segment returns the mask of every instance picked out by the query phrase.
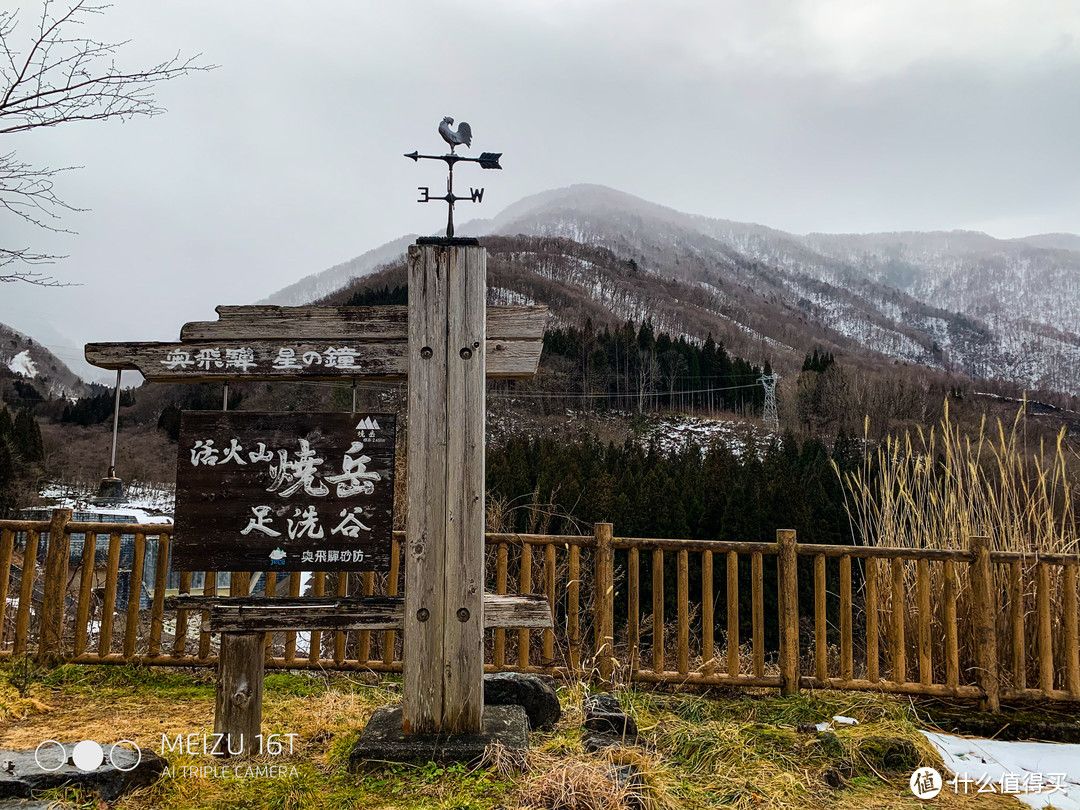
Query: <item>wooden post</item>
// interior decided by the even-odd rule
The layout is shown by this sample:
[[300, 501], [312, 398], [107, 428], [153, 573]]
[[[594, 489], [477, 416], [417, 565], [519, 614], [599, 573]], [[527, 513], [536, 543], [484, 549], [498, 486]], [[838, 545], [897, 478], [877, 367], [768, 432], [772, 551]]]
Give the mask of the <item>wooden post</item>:
[[920, 683], [924, 685], [930, 685], [932, 680], [931, 621], [931, 608], [929, 574], [929, 560], [921, 557], [917, 562], [918, 638], [919, 660], [919, 675]]
[[1065, 641], [1064, 650], [1066, 662], [1066, 686], [1072, 699], [1080, 699], [1080, 641], [1078, 634], [1077, 562], [1065, 563], [1064, 572], [1064, 621]]
[[[508, 545], [500, 542], [497, 547], [496, 560], [496, 594], [501, 595], [507, 594], [508, 558]], [[506, 655], [505, 651], [506, 631], [501, 628], [494, 630], [494, 664], [499, 671], [506, 667]]]
[[1040, 688], [1047, 693], [1053, 689], [1054, 675], [1052, 633], [1050, 609], [1051, 601], [1051, 583], [1049, 566], [1044, 562], [1039, 561], [1036, 569], [1037, 576], [1038, 652], [1039, 662]]
[[219, 748], [223, 756], [258, 753], [259, 748], [258, 736], [261, 732], [262, 699], [265, 658], [264, 653], [265, 633], [222, 633], [216, 690], [214, 730], [216, 734], [226, 735]]
[[780, 638], [781, 694], [786, 695], [796, 694], [799, 689], [798, 589], [797, 568], [796, 531], [792, 529], [777, 530], [778, 556], [778, 591], [780, 606]]
[[993, 571], [990, 557], [989, 538], [984, 536], [970, 536], [970, 543], [974, 558], [971, 568], [973, 634], [975, 642], [979, 684], [985, 695], [982, 701], [984, 710], [996, 713], [1000, 710], [997, 662], [997, 647], [995, 617], [997, 607], [993, 595]]
[[613, 566], [614, 562], [613, 550], [611, 546], [612, 536], [612, 523], [598, 523], [593, 527], [597, 543], [594, 566], [594, 586], [596, 593], [595, 641], [596, 651], [596, 659], [599, 676], [605, 683], [611, 680], [614, 670], [613, 608], [614, 604]]
[[[569, 657], [570, 671], [576, 675], [580, 670], [580, 646], [581, 642], [580, 633], [580, 547], [572, 544], [569, 549], [568, 576], [568, 615], [567, 613]], [[505, 593], [505, 558], [503, 558], [503, 589]], [[497, 654], [496, 659], [497, 666], [502, 666], [503, 660]]]
[[638, 547], [631, 547], [628, 552], [628, 601], [627, 638], [630, 674], [637, 672], [640, 666], [640, 556]]
[[664, 592], [663, 551], [660, 547], [653, 550], [652, 577], [653, 626], [652, 639], [652, 667], [654, 672], [663, 674], [664, 668]]
[[1022, 568], [1022, 563], [1019, 559], [1011, 563], [1009, 571], [1009, 584], [1011, 647], [1013, 685], [1015, 689], [1026, 689], [1026, 682], [1024, 616], [1024, 598]]
[[[555, 619], [555, 593], [556, 571], [556, 552], [554, 544], [548, 544], [545, 548], [544, 574], [545, 580], [545, 593], [554, 626]], [[554, 642], [554, 629], [548, 628], [543, 631], [543, 666], [551, 666], [555, 665]]]
[[12, 654], [16, 657], [23, 655], [27, 651], [30, 613], [33, 596], [33, 585], [35, 577], [37, 551], [40, 537], [37, 529], [30, 529], [27, 533], [26, 543], [24, 548], [19, 600], [16, 616], [15, 634]]
[[409, 417], [408, 450], [410, 477], [406, 552], [403, 723], [405, 733], [467, 733], [481, 730], [483, 703], [484, 463], [486, 288], [486, 252], [478, 246], [454, 244], [422, 244], [409, 247]]
[[[87, 627], [94, 569], [94, 561], [96, 550], [96, 532], [87, 532], [84, 536], [84, 541], [80, 569], [80, 582], [75, 633], [74, 656], [80, 656], [85, 653], [87, 638]], [[0, 594], [0, 601], [4, 596]]]
[[864, 609], [866, 625], [866, 663], [867, 679], [873, 683], [879, 681], [879, 613], [877, 580], [878, 568], [878, 560], [872, 556], [865, 559], [865, 578]]
[[850, 555], [843, 555], [840, 560], [840, 618], [841, 640], [841, 677], [845, 680], [850, 680], [854, 678], [853, 655], [852, 622], [852, 598], [851, 559]]
[[10, 570], [14, 544], [14, 530], [4, 529], [0, 531], [0, 647], [4, 641], [5, 616], [10, 578]]
[[[526, 542], [522, 542], [519, 570], [519, 594], [523, 595], [532, 593], [532, 546]], [[531, 649], [530, 644], [530, 629], [521, 627], [518, 631], [518, 668], [523, 671], [527, 669], [529, 665]]]
[[[387, 596], [398, 596], [400, 563], [400, 545], [397, 539], [392, 539], [391, 566], [387, 581]], [[382, 638], [382, 660], [385, 667], [389, 667], [394, 662], [395, 644], [395, 630], [384, 631]]]
[[739, 649], [738, 570], [738, 557], [737, 552], [731, 551], [727, 553], [726, 567], [727, 581], [726, 596], [727, 618], [727, 674], [733, 677], [739, 675]]
[[44, 583], [40, 638], [38, 653], [39, 661], [46, 662], [58, 657], [61, 652], [68, 566], [70, 551], [70, 537], [66, 531], [66, 525], [71, 519], [74, 512], [70, 509], [53, 509], [49, 532]]
[[702, 671], [706, 674], [711, 674], [715, 671], [714, 650], [714, 607], [713, 584], [713, 557], [711, 551], [705, 550], [702, 554]]
[[753, 646], [753, 672], [756, 677], [761, 677], [764, 673], [764, 638], [763, 579], [763, 555], [759, 550], [752, 553], [752, 624]]
[[826, 594], [826, 561], [824, 555], [819, 554], [814, 556], [815, 634], [815, 675], [818, 680], [824, 682], [827, 678]]
[[946, 684], [951, 689], [956, 689], [959, 684], [959, 664], [958, 641], [957, 608], [957, 586], [954, 562], [950, 559], [946, 559], [943, 565], [944, 591], [944, 624], [945, 640]]
[[689, 593], [688, 570], [688, 550], [680, 549], [677, 553], [677, 611], [678, 643], [677, 662], [678, 672], [682, 675], [688, 674], [689, 660]]
[[906, 682], [905, 602], [904, 587], [904, 560], [894, 557], [891, 561], [891, 596], [890, 600], [891, 612], [890, 654], [892, 661], [892, 679], [895, 684], [902, 684]]

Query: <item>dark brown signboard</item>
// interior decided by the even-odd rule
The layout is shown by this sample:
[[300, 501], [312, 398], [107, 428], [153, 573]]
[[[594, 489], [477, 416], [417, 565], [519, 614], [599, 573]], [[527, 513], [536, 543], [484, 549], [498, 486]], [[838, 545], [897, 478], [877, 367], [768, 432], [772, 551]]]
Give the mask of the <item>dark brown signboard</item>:
[[392, 539], [395, 441], [395, 414], [204, 412], [182, 413], [179, 444], [173, 564], [175, 570], [258, 571], [389, 571]]

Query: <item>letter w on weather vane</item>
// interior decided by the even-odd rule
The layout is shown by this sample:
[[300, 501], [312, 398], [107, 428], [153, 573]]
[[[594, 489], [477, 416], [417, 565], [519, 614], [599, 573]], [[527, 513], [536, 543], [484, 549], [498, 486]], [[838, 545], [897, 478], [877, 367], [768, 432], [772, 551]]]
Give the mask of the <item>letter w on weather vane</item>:
[[404, 155], [416, 161], [422, 159], [441, 160], [447, 163], [448, 169], [447, 192], [444, 196], [430, 195], [430, 187], [417, 187], [421, 194], [417, 202], [445, 201], [448, 205], [448, 217], [446, 235], [449, 239], [454, 236], [454, 205], [458, 201], [482, 202], [484, 188], [475, 189], [471, 188], [469, 196], [454, 196], [453, 189], [454, 165], [458, 162], [474, 162], [479, 164], [482, 169], [502, 169], [499, 163], [502, 153], [484, 152], [478, 157], [465, 157], [454, 153], [456, 146], [461, 145], [470, 148], [472, 135], [470, 126], [462, 121], [457, 130], [451, 129], [454, 119], [446, 116], [438, 127], [439, 133], [450, 146], [451, 153], [439, 156], [421, 155], [416, 151]]

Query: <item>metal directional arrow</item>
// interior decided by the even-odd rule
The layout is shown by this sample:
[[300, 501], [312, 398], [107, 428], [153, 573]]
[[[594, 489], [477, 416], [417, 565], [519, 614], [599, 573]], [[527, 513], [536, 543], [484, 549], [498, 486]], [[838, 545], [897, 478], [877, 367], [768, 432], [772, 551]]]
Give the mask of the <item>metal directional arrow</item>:
[[[478, 163], [482, 169], [502, 169], [499, 160], [503, 153], [484, 152], [478, 157], [466, 157], [451, 153], [443, 155], [422, 155], [417, 151], [403, 155], [417, 162], [422, 159], [444, 161], [448, 168], [447, 193], [441, 196], [430, 194], [430, 187], [417, 187], [421, 194], [417, 202], [445, 201], [448, 205], [448, 217], [446, 237], [454, 237], [454, 223], [453, 216], [455, 203], [461, 201], [482, 202], [484, 192], [483, 188], [470, 188], [469, 196], [458, 196], [454, 194], [453, 187], [454, 165], [459, 162], [471, 162]], [[471, 129], [463, 122], [457, 132], [440, 126], [440, 133], [451, 146], [452, 151], [458, 144], [468, 146], [471, 142]], [[445, 119], [451, 123], [453, 119]]]

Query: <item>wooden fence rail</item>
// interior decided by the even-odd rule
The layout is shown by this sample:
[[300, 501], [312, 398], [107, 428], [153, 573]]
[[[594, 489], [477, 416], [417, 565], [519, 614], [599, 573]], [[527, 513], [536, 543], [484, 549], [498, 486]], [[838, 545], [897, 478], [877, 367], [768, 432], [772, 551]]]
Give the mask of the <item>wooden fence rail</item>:
[[[1080, 701], [1077, 579], [1080, 555], [1029, 555], [991, 550], [989, 538], [971, 537], [968, 548], [951, 550], [798, 544], [794, 530], [779, 530], [774, 543], [617, 537], [611, 524], [600, 523], [591, 535], [487, 534], [489, 592], [545, 595], [555, 628], [543, 631], [488, 629], [486, 638], [487, 671], [513, 670], [609, 681], [776, 687], [789, 694], [808, 687], [977, 698], [994, 711], [1002, 700]], [[168, 564], [172, 525], [73, 522], [70, 510], [57, 509], [49, 521], [0, 521], [0, 659], [25, 656], [82, 663], [211, 666], [218, 661], [219, 634], [208, 631], [208, 610], [167, 608], [165, 597], [193, 592], [215, 597], [224, 586], [232, 596], [301, 597], [398, 596], [403, 592], [400, 533], [395, 533], [390, 574], [173, 572]], [[284, 629], [267, 635], [266, 663], [269, 668], [400, 672], [402, 645], [400, 629], [303, 631]]]

